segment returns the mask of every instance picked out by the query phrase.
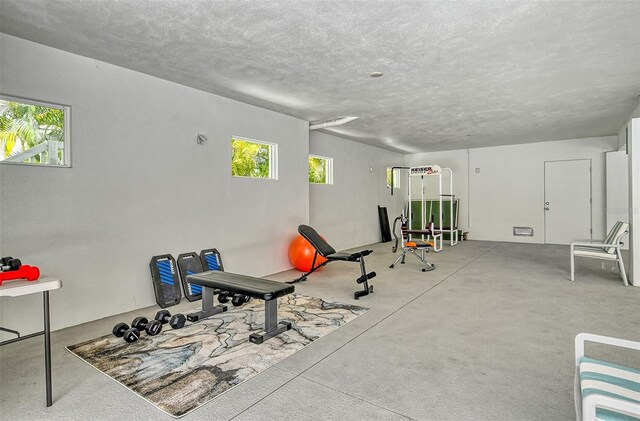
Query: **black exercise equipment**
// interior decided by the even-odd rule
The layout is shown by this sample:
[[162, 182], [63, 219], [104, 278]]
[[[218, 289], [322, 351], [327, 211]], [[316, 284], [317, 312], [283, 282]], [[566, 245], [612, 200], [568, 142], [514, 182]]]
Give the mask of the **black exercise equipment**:
[[188, 276], [188, 282], [203, 286], [202, 311], [187, 315], [188, 321], [197, 321], [227, 310], [227, 306], [214, 306], [214, 290], [218, 289], [232, 293], [245, 295], [254, 298], [265, 300], [265, 324], [263, 333], [254, 333], [250, 335], [250, 342], [259, 344], [281, 333], [291, 329], [291, 322], [277, 322], [277, 298], [290, 294], [295, 290], [294, 286], [279, 282], [219, 271], [210, 271], [199, 274]]
[[208, 271], [215, 270], [224, 271], [221, 257], [219, 252], [214, 248], [210, 249], [206, 249], [201, 251], [200, 256], [201, 261], [204, 271]]
[[136, 317], [132, 323], [132, 327], [138, 329], [141, 333], [143, 330], [150, 336], [154, 336], [161, 332], [162, 328], [162, 322], [158, 320], [153, 320], [149, 321], [146, 317]]
[[201, 299], [202, 295], [202, 287], [198, 285], [192, 285], [186, 281], [186, 277], [193, 274], [205, 272], [200, 258], [197, 253], [193, 252], [180, 254], [177, 259], [177, 266], [179, 271], [185, 298], [191, 302]]
[[231, 300], [232, 304], [237, 307], [242, 305], [250, 301], [252, 298], [245, 295], [239, 294], [235, 294], [228, 291], [221, 291], [218, 295], [218, 302], [222, 303], [226, 303]]
[[388, 216], [387, 209], [386, 207], [382, 207], [378, 205], [378, 213], [381, 232], [381, 242], [383, 243], [391, 241], [391, 233]]
[[181, 292], [175, 260], [169, 253], [165, 255], [155, 256], [151, 259], [150, 265], [151, 273], [156, 301], [161, 308], [165, 308], [179, 303], [181, 298]]
[[186, 320], [186, 316], [180, 313], [179, 313], [172, 316], [169, 322], [169, 325], [174, 329], [179, 329], [185, 326]]
[[[434, 246], [433, 242], [417, 240], [411, 240], [409, 234], [433, 236], [433, 222], [428, 223], [425, 230], [411, 230], [407, 227], [408, 219], [403, 213], [395, 219], [393, 225], [393, 234], [395, 238], [395, 242], [391, 249], [393, 253], [398, 252], [400, 239], [401, 241], [401, 254], [389, 267], [394, 268], [397, 263], [405, 264], [405, 257], [407, 253], [410, 253], [423, 263], [422, 271], [425, 272], [435, 270], [435, 264], [427, 262], [425, 256]], [[400, 221], [400, 238], [397, 234], [397, 225]]]
[[[372, 253], [374, 250], [363, 250], [356, 253], [342, 252], [338, 252], [332, 247], [312, 228], [306, 225], [300, 225], [297, 230], [316, 250], [313, 260], [311, 270], [298, 278], [287, 283], [294, 283], [306, 280], [306, 277], [320, 268], [334, 261], [340, 261], [359, 262], [362, 275], [355, 281], [359, 284], [363, 284], [363, 290], [354, 292], [354, 299], [358, 299], [363, 296], [373, 293], [373, 287], [368, 284], [368, 280], [376, 276], [375, 272], [366, 273], [364, 257]], [[317, 255], [320, 255], [328, 260], [316, 266]]]
[[232, 299], [232, 305], [236, 307], [244, 304], [249, 302], [252, 298], [245, 295], [239, 294], [235, 294]]
[[21, 259], [15, 259], [9, 256], [0, 259], [0, 270], [4, 272], [18, 270], [22, 264], [20, 260]]
[[229, 302], [230, 298], [233, 294], [227, 291], [221, 291], [218, 295], [218, 302], [223, 303], [225, 303]]
[[160, 310], [155, 315], [154, 319], [164, 324], [168, 323], [173, 329], [179, 329], [185, 326], [186, 321], [186, 317], [182, 314], [179, 313], [172, 316], [168, 310]]
[[112, 333], [117, 337], [123, 337], [125, 341], [129, 343], [134, 342], [140, 338], [140, 331], [136, 328], [131, 328], [125, 323], [118, 323], [113, 327]]

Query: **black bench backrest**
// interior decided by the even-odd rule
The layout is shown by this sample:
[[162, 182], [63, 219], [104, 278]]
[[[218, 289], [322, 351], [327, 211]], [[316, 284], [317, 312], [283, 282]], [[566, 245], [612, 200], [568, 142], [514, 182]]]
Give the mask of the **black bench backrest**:
[[305, 239], [311, 243], [321, 256], [326, 257], [329, 255], [336, 253], [336, 250], [327, 243], [314, 229], [307, 225], [299, 225], [298, 231]]

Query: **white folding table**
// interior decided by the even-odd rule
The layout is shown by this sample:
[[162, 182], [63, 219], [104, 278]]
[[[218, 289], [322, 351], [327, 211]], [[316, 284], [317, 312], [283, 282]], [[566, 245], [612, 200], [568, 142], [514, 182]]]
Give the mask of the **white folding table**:
[[35, 281], [17, 280], [4, 281], [0, 287], [0, 297], [15, 297], [43, 292], [44, 320], [44, 330], [23, 336], [17, 331], [10, 329], [0, 327], [0, 330], [18, 335], [16, 338], [0, 342], [0, 346], [28, 339], [40, 335], [44, 335], [45, 359], [46, 400], [46, 407], [52, 406], [51, 367], [51, 352], [50, 329], [49, 296], [49, 291], [61, 288], [63, 283], [58, 279], [44, 276]]

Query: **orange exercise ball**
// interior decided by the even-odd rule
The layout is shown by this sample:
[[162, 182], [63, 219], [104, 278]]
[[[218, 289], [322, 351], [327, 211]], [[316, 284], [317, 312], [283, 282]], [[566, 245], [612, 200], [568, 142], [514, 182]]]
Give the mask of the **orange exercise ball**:
[[[289, 260], [294, 267], [300, 271], [307, 272], [311, 270], [315, 252], [314, 248], [303, 236], [299, 235], [294, 238], [290, 245], [288, 252]], [[315, 264], [316, 266], [328, 260], [318, 254]]]

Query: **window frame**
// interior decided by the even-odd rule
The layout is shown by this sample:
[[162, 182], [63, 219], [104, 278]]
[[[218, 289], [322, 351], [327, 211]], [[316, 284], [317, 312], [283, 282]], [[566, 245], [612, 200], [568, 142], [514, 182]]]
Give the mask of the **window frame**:
[[6, 94], [0, 92], [0, 100], [11, 102], [16, 102], [24, 104], [42, 106], [50, 108], [62, 109], [64, 113], [64, 128], [63, 126], [64, 134], [63, 141], [64, 145], [63, 152], [63, 165], [54, 165], [47, 163], [15, 162], [1, 160], [0, 164], [5, 165], [19, 165], [46, 168], [72, 168], [71, 139], [71, 106], [62, 104], [39, 100], [35, 100], [18, 96]]
[[233, 161], [233, 141], [235, 140], [267, 146], [269, 149], [269, 173], [267, 177], [258, 177], [235, 175], [231, 172], [232, 178], [256, 179], [259, 180], [278, 180], [278, 144], [270, 142], [239, 136], [232, 135], [230, 144], [229, 144], [231, 151], [231, 164]]
[[[387, 175], [390, 171], [392, 174], [391, 178], [393, 183], [393, 188], [395, 189], [399, 189], [401, 188], [400, 175], [400, 169], [392, 169], [392, 167], [387, 167], [386, 172]], [[386, 188], [391, 188], [390, 184], [386, 183]], [[396, 173], [394, 175], [393, 172], [394, 172]]]
[[308, 159], [314, 158], [323, 160], [326, 162], [325, 166], [326, 178], [326, 182], [322, 183], [313, 182], [309, 181], [309, 184], [318, 185], [334, 185], [333, 170], [333, 158], [314, 154], [309, 154]]

